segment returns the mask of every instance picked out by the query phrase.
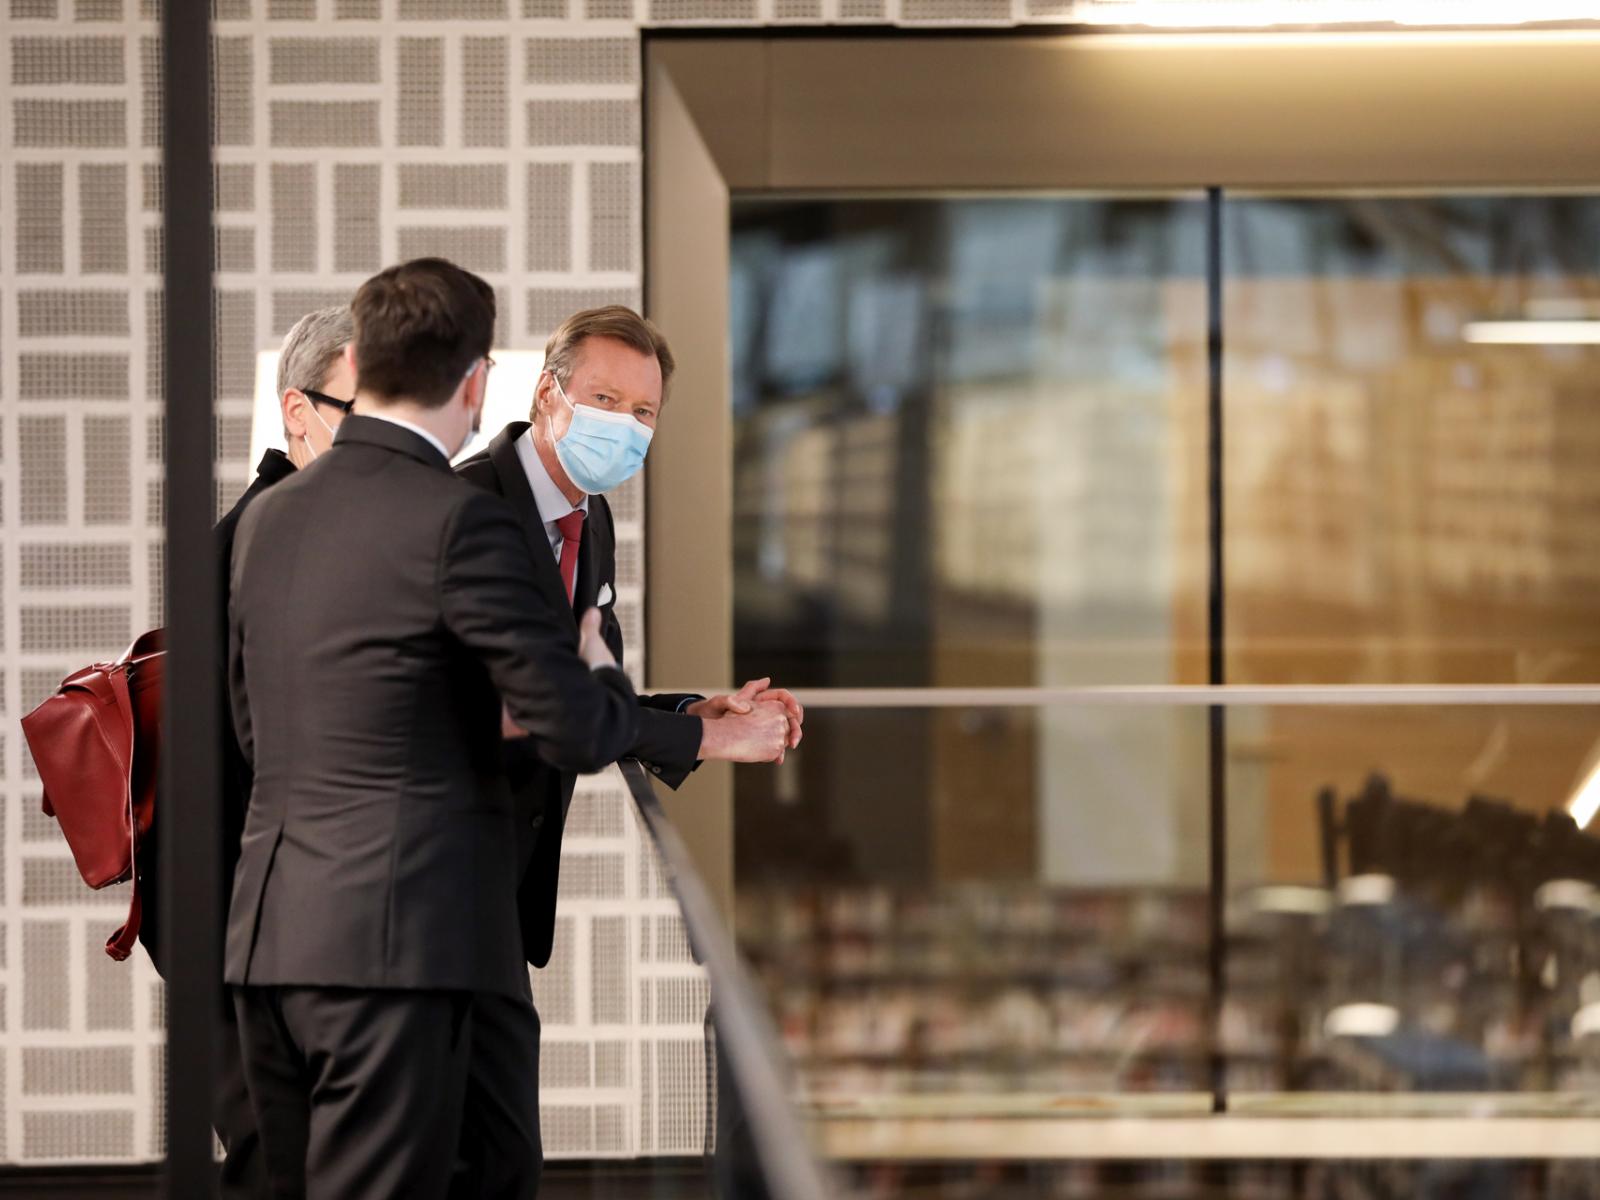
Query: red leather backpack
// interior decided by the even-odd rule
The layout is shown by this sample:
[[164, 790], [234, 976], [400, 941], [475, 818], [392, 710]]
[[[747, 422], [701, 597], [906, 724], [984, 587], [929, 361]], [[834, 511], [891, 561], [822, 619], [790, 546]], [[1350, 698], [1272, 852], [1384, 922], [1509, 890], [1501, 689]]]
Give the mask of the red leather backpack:
[[152, 826], [159, 769], [164, 632], [157, 629], [138, 638], [116, 662], [92, 665], [64, 679], [58, 690], [22, 719], [22, 727], [44, 788], [43, 811], [58, 820], [85, 883], [94, 890], [131, 879], [135, 880], [127, 921], [106, 943], [106, 953], [118, 961], [127, 959], [138, 934], [142, 913], [136, 869], [139, 842]]

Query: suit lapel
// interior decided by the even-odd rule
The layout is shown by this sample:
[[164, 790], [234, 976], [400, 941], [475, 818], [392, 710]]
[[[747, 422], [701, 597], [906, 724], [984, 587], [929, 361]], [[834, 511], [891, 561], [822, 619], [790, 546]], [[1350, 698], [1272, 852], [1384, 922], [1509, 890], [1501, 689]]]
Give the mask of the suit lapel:
[[[544, 518], [539, 511], [516, 447], [516, 442], [528, 426], [519, 422], [508, 426], [490, 442], [489, 457], [500, 483], [502, 494], [512, 506], [522, 524], [529, 542], [539, 586], [554, 610], [571, 613], [562, 579], [544, 527]], [[580, 573], [586, 556], [580, 554]]]

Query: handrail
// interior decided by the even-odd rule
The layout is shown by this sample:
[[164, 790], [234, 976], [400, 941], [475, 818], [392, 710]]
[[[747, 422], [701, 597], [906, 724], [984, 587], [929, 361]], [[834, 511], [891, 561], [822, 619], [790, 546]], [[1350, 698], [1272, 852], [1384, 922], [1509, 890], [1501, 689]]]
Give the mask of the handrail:
[[640, 764], [633, 759], [619, 763], [640, 821], [660, 856], [663, 873], [679, 904], [690, 944], [707, 973], [717, 1004], [716, 1033], [749, 1125], [771, 1200], [829, 1200], [843, 1191], [832, 1184], [789, 1100], [792, 1090], [777, 1034], [742, 964], [715, 905], [678, 832], [663, 811]]
[[[793, 688], [795, 696], [809, 709], [921, 708], [1033, 708], [1079, 706], [1185, 707], [1458, 706], [1488, 707], [1505, 706], [1600, 707], [1600, 684], [1499, 684], [1477, 685], [1352, 684], [1340, 685], [1108, 685], [1017, 687], [945, 687]], [[735, 689], [651, 687], [655, 690], [704, 694]]]

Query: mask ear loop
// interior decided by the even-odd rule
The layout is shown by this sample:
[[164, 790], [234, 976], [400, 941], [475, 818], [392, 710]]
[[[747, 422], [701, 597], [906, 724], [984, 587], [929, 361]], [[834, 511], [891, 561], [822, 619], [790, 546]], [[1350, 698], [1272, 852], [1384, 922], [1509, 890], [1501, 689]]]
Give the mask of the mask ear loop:
[[576, 412], [576, 405], [566, 393], [556, 374], [551, 372], [552, 380], [556, 387], [558, 394], [562, 400], [575, 415]]
[[[336, 433], [321, 416], [317, 409], [315, 401], [307, 397], [307, 403], [316, 418], [324, 427], [330, 435], [330, 440], [336, 437]], [[302, 439], [314, 462], [320, 456], [315, 448], [310, 442], [308, 436], [301, 434]]]

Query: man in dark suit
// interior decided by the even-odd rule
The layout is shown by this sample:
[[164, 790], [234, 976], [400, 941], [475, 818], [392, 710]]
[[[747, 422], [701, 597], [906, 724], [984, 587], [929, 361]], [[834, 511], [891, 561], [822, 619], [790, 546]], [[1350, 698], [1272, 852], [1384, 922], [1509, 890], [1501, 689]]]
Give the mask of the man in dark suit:
[[[340, 305], [310, 313], [297, 322], [285, 338], [278, 363], [277, 392], [289, 451], [267, 449], [258, 467], [256, 478], [215, 528], [224, 618], [220, 661], [225, 667], [229, 565], [238, 522], [246, 509], [267, 489], [307, 465], [330, 446], [354, 391], [354, 377], [345, 352], [354, 332], [349, 307]], [[259, 1137], [246, 1086], [232, 1004], [224, 1003], [220, 1025], [213, 1123], [225, 1152], [219, 1180], [221, 1195], [228, 1200], [269, 1196]], [[224, 720], [221, 797], [223, 841], [221, 851], [223, 893], [218, 904], [225, 908], [239, 849], [250, 790], [250, 776], [231, 720]], [[166, 956], [161, 941], [159, 837], [150, 836], [141, 846], [139, 868], [144, 917], [139, 936], [159, 974], [165, 975]]]
[[[511, 503], [531, 543], [543, 604], [574, 638], [577, 614], [598, 606], [606, 642], [620, 662], [623, 636], [616, 613], [615, 530], [604, 492], [619, 486], [639, 470], [662, 408], [675, 364], [666, 340], [653, 325], [625, 306], [612, 306], [575, 313], [550, 338], [529, 422], [512, 422], [485, 449], [457, 467], [459, 476]], [[642, 695], [637, 737], [627, 752], [674, 788], [702, 761], [779, 762], [800, 739], [803, 714], [795, 697], [764, 679], [748, 683], [737, 695]], [[562, 835], [575, 784], [575, 774], [541, 759], [527, 742], [507, 742], [507, 771], [517, 798], [522, 865], [518, 898], [524, 954], [533, 966], [544, 967], [551, 955]], [[537, 1076], [537, 1024], [530, 1060], [526, 1048], [483, 1043], [473, 1049], [486, 1068], [475, 1072], [464, 1133], [464, 1158], [472, 1163], [485, 1142], [499, 1159], [538, 1152], [537, 1109], [518, 1109], [493, 1093], [493, 1083], [509, 1061]], [[478, 1194], [475, 1185], [458, 1184], [458, 1195]]]
[[[453, 1169], [474, 1039], [525, 1026], [531, 1002], [517, 922], [515, 833], [500, 744], [502, 704], [544, 760], [570, 771], [600, 770], [635, 742], [638, 702], [599, 633], [599, 613], [585, 614], [574, 640], [542, 605], [526, 539], [508, 505], [453, 477], [448, 460], [469, 438], [482, 410], [494, 320], [494, 294], [482, 280], [441, 260], [423, 258], [370, 278], [354, 297], [356, 406], [327, 454], [256, 501], [238, 524], [230, 609], [230, 695], [242, 750], [255, 775], [227, 929], [226, 979], [233, 987], [249, 1086], [275, 1195], [347, 1199], [444, 1196]], [[494, 1195], [525, 1195], [514, 1164], [500, 1172]]]

